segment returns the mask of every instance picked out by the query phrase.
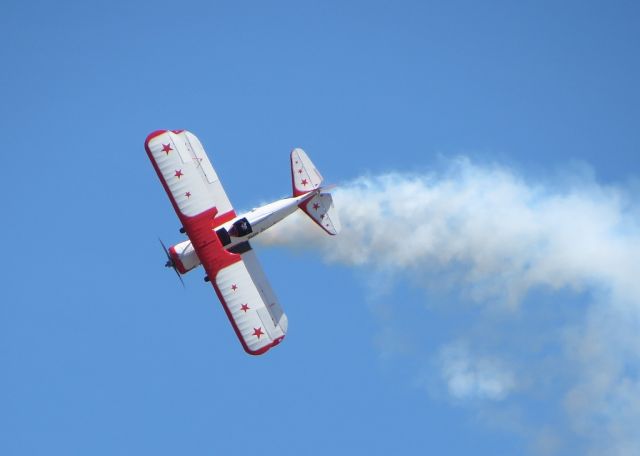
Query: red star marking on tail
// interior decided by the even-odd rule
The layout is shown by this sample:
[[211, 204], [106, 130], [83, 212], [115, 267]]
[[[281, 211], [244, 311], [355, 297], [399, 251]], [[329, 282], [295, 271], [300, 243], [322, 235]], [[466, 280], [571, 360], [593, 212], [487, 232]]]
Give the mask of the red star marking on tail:
[[262, 331], [261, 327], [258, 328], [254, 328], [254, 333], [252, 334], [259, 338], [260, 339], [261, 336], [265, 334]]
[[314, 203], [313, 206], [313, 208], [317, 211], [319, 209], [320, 205], [318, 203]]
[[190, 192], [186, 192], [185, 195], [187, 198], [190, 198], [191, 194]]
[[306, 186], [308, 183], [307, 179], [303, 179], [301, 182], [303, 186]]
[[241, 310], [245, 312], [245, 313], [251, 308], [247, 305], [249, 304], [242, 304], [241, 306]]
[[182, 175], [183, 177], [183, 174], [181, 170], [176, 170], [175, 173], [175, 178], [176, 176], [179, 180]]
[[168, 155], [170, 151], [172, 151], [173, 150], [170, 145], [171, 144], [163, 144], [162, 147], [163, 151]]
[[238, 287], [237, 286], [236, 284], [233, 284], [231, 287], [233, 291], [236, 291]]

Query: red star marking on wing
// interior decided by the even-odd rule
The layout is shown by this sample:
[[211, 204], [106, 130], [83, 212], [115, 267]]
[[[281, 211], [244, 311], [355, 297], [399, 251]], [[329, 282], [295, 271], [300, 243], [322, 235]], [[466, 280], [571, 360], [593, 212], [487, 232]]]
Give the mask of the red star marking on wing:
[[162, 147], [163, 151], [168, 155], [170, 151], [172, 151], [173, 150], [170, 145], [171, 144], [163, 144]]
[[187, 198], [190, 198], [191, 194], [190, 192], [186, 192], [185, 195]]
[[313, 208], [317, 211], [319, 209], [320, 205], [318, 203], [314, 203], [313, 206]]
[[183, 177], [183, 174], [181, 170], [176, 170], [175, 173], [175, 178], [176, 176], [179, 180], [182, 175]]
[[261, 327], [257, 328], [254, 328], [254, 333], [252, 334], [260, 339], [261, 336], [265, 334], [262, 331]]
[[251, 308], [246, 304], [242, 304], [241, 306], [241, 310], [245, 312], [245, 313]]
[[306, 186], [308, 183], [307, 179], [303, 179], [301, 182], [303, 186]]
[[236, 284], [233, 284], [231, 287], [233, 291], [236, 291], [238, 287], [237, 286]]

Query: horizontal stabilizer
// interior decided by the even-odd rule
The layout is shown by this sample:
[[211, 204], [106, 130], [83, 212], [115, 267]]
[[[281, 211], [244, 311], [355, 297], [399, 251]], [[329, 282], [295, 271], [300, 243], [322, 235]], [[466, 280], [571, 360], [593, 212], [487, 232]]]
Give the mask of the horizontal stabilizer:
[[331, 194], [327, 193], [320, 193], [307, 200], [300, 205], [300, 207], [311, 219], [328, 233], [331, 235], [335, 235], [339, 233], [341, 229], [340, 221], [336, 210], [334, 206]]

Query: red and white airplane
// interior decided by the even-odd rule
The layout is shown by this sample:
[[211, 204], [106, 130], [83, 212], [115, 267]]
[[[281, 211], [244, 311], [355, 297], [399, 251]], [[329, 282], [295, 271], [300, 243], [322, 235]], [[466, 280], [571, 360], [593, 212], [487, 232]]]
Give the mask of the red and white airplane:
[[210, 281], [245, 351], [253, 355], [262, 354], [282, 341], [287, 331], [287, 320], [248, 240], [265, 230], [300, 208], [327, 233], [334, 235], [341, 229], [330, 193], [324, 193], [321, 184], [322, 176], [302, 149], [294, 149], [291, 154], [292, 197], [282, 199], [237, 216], [212, 165], [197, 137], [186, 130], [159, 130], [150, 134], [145, 141], [145, 149], [182, 224], [181, 232], [186, 233], [188, 239], [169, 248], [167, 265], [182, 275], [202, 264], [206, 272], [205, 281]]

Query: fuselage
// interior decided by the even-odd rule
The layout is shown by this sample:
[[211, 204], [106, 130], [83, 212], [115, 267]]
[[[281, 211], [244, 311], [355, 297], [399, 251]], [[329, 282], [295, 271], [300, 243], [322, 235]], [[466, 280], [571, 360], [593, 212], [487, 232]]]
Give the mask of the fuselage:
[[[213, 228], [225, 249], [232, 251], [241, 244], [256, 236], [298, 210], [298, 206], [321, 192], [319, 188], [308, 193], [295, 197], [284, 198], [246, 212], [223, 224]], [[198, 266], [200, 262], [190, 240], [186, 240], [173, 246], [169, 250], [171, 256], [178, 271], [183, 274]]]
[[228, 233], [230, 238], [230, 242], [224, 246], [228, 250], [238, 244], [246, 241], [256, 236], [282, 220], [296, 211], [301, 203], [313, 197], [320, 190], [316, 190], [297, 197], [284, 198], [254, 209], [250, 211], [240, 215], [216, 228], [216, 233], [223, 229]]

